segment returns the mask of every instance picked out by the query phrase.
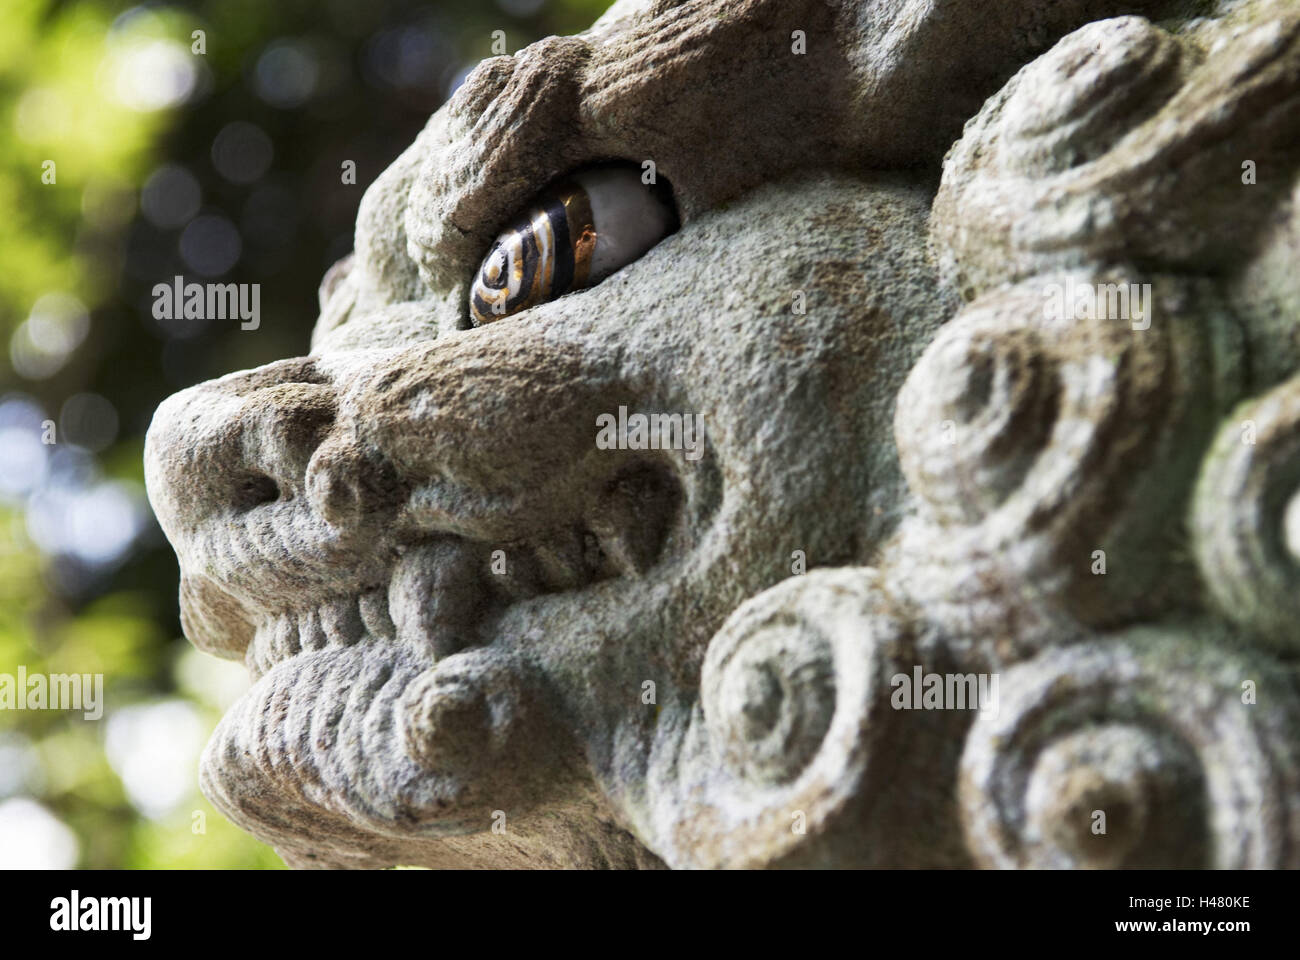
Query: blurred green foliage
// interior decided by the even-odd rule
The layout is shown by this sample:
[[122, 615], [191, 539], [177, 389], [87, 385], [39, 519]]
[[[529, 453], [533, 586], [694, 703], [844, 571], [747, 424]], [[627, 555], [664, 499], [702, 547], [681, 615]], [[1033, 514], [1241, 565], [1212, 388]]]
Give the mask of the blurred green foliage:
[[[609, 0], [257, 0], [133, 5], [95, 0], [4, 0], [0, 32], [0, 326], [0, 672], [104, 674], [104, 717], [86, 720], [80, 712], [0, 710], [0, 864], [57, 862], [58, 823], [63, 823], [64, 863], [82, 867], [215, 868], [282, 866], [272, 851], [237, 830], [214, 811], [197, 790], [197, 750], [246, 680], [240, 667], [197, 654], [183, 639], [177, 619], [175, 560], [144, 505], [141, 457], [144, 433], [157, 402], [177, 389], [227, 372], [306, 352], [321, 273], [350, 249], [352, 225], [363, 190], [407, 145], [468, 69], [490, 52], [493, 30], [505, 30], [510, 53], [543, 36], [584, 30]], [[262, 326], [168, 329], [150, 316], [152, 284], [194, 272], [180, 241], [196, 215], [223, 219], [239, 232], [239, 255], [219, 280], [262, 283]], [[225, 177], [213, 154], [214, 139], [235, 120], [255, 125], [273, 145], [273, 160], [252, 180]], [[198, 188], [195, 206], [180, 223], [150, 214], [142, 191], [159, 169], [177, 169]], [[91, 428], [70, 397], [106, 398]], [[36, 803], [56, 828], [49, 838], [28, 826]], [[356, 162], [357, 184], [341, 183], [341, 161]], [[204, 30], [205, 52], [192, 51], [194, 30]], [[36, 443], [54, 421], [54, 444]], [[68, 303], [84, 305], [85, 327]]]

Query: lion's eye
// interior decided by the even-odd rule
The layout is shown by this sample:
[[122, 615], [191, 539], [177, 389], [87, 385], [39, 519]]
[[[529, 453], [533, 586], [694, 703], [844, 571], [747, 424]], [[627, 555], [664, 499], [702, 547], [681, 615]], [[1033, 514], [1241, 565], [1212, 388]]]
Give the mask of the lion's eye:
[[644, 185], [638, 169], [611, 167], [580, 172], [543, 193], [522, 217], [498, 236], [479, 269], [470, 294], [471, 317], [478, 326], [597, 283], [639, 257], [676, 228], [676, 216], [665, 187]]

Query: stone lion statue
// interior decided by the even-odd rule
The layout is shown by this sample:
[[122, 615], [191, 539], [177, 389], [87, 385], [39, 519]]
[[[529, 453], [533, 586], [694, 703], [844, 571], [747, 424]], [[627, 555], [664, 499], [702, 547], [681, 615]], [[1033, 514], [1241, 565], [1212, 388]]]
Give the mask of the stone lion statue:
[[297, 867], [1300, 867], [1300, 325], [1300, 9], [1288, 0], [995, 2], [986, 0], [620, 0], [587, 32], [485, 60], [363, 198], [352, 255], [325, 276], [310, 354], [192, 387], [159, 406], [146, 443], [149, 496], [180, 561], [182, 624], [201, 650], [245, 662], [256, 683], [220, 724], [202, 759], [201, 784], [214, 805]]

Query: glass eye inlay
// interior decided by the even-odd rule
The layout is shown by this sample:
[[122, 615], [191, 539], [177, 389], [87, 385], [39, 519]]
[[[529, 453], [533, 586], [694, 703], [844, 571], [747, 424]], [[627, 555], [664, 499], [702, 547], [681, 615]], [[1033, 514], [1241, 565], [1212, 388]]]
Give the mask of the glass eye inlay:
[[612, 167], [583, 171], [545, 191], [522, 216], [499, 235], [480, 266], [470, 293], [471, 319], [478, 326], [595, 284], [643, 254], [675, 227], [675, 214], [662, 189], [643, 184], [636, 169]]

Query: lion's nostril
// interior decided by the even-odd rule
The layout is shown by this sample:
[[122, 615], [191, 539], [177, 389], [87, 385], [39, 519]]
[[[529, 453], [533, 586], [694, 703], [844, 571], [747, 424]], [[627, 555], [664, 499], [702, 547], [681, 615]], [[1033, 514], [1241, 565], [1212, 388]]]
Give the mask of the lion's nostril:
[[669, 471], [658, 465], [642, 463], [626, 469], [610, 482], [604, 496], [593, 506], [588, 521], [598, 540], [602, 551], [620, 576], [641, 576], [659, 561], [684, 498], [680, 483]]
[[262, 504], [274, 502], [281, 497], [280, 487], [274, 479], [264, 474], [252, 473], [241, 478], [236, 482], [232, 499], [234, 508], [240, 512], [246, 512]]

